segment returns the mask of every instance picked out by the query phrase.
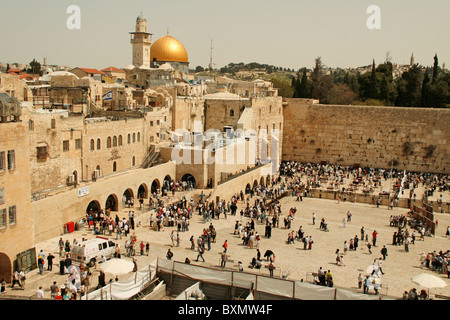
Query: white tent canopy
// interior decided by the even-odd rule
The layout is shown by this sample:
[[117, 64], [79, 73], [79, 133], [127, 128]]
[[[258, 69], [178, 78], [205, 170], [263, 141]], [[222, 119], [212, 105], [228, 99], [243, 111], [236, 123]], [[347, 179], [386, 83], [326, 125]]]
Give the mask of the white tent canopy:
[[431, 288], [441, 288], [447, 286], [446, 282], [442, 279], [434, 275], [426, 273], [422, 273], [422, 274], [412, 277], [412, 281], [418, 285], [422, 287], [430, 289]]
[[117, 275], [121, 275], [126, 274], [132, 271], [134, 267], [134, 263], [131, 261], [124, 259], [112, 259], [107, 261], [100, 264], [99, 267], [103, 272], [112, 274]]

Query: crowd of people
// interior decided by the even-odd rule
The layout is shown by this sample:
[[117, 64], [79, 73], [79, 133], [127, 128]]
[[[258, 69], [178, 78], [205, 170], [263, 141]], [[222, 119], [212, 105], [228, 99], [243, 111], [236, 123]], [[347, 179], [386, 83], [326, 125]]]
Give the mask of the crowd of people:
[[[188, 191], [194, 187], [190, 182], [165, 181], [160, 192], [154, 192], [149, 198], [149, 208], [153, 209], [149, 219], [149, 227], [156, 231], [161, 231], [165, 228], [171, 228], [170, 239], [172, 247], [167, 250], [166, 259], [173, 259], [174, 255], [172, 248], [180, 246], [181, 238], [180, 233], [189, 232], [189, 227], [194, 214], [200, 215], [203, 224], [209, 224], [197, 238], [193, 234], [190, 238], [190, 249], [197, 254], [195, 261], [205, 261], [203, 254], [211, 249], [216, 242], [217, 232], [213, 224], [214, 220], [234, 218], [235, 222], [234, 235], [242, 240], [242, 245], [251, 249], [256, 249], [256, 256], [251, 259], [248, 268], [253, 269], [267, 268], [271, 277], [275, 268], [275, 254], [269, 248], [264, 254], [267, 264], [262, 260], [260, 249], [262, 240], [271, 238], [273, 228], [280, 228], [280, 220], [284, 223], [284, 227], [288, 231], [286, 243], [290, 245], [301, 242], [304, 250], [312, 250], [314, 241], [311, 235], [306, 234], [301, 224], [297, 230], [291, 230], [297, 211], [296, 206], [284, 211], [279, 200], [286, 195], [295, 197], [296, 201], [301, 202], [304, 197], [308, 197], [312, 188], [323, 187], [325, 183], [337, 185], [344, 191], [349, 181], [357, 183], [365, 190], [380, 187], [382, 179], [386, 180], [391, 176], [398, 180], [405, 177], [405, 172], [400, 170], [390, 170], [316, 164], [307, 164], [290, 161], [281, 163], [278, 176], [274, 176], [264, 185], [256, 185], [244, 191], [238, 191], [229, 199], [214, 200], [202, 192], [196, 203], [193, 198], [188, 199], [184, 196], [179, 200], [168, 204], [165, 198], [169, 192]], [[95, 235], [107, 235], [111, 237], [115, 234], [117, 240], [125, 236], [125, 254], [129, 257], [134, 257], [138, 249], [141, 255], [149, 254], [149, 242], [143, 239], [139, 241], [133, 232], [137, 226], [135, 222], [134, 203], [129, 202], [128, 218], [112, 217], [110, 210], [102, 211], [90, 210], [85, 217], [90, 231]], [[449, 177], [442, 175], [407, 173], [405, 186], [413, 192], [420, 184], [429, 190], [443, 192], [449, 190]], [[390, 226], [398, 228], [393, 237], [393, 245], [412, 245], [418, 236], [423, 239], [424, 234], [407, 231], [407, 216], [392, 216], [390, 218]], [[360, 241], [366, 241], [369, 253], [372, 254], [372, 246], [376, 246], [377, 235], [375, 230], [370, 243], [363, 226], [360, 239], [357, 235], [343, 242], [343, 250], [336, 249], [336, 265], [345, 266], [345, 254], [357, 250]], [[441, 272], [448, 272], [447, 265], [449, 251], [426, 254], [421, 266]], [[334, 282], [330, 272], [319, 268], [318, 277], [313, 281], [318, 284], [332, 287]], [[227, 240], [222, 246], [220, 267], [225, 267], [230, 258]], [[60, 255], [68, 260], [71, 244], [67, 239], [60, 248]], [[323, 217], [320, 222], [319, 230], [330, 232], [328, 225]], [[352, 214], [349, 210], [343, 221], [344, 229], [351, 222]], [[259, 234], [254, 227], [257, 223], [264, 226], [265, 230], [264, 236]], [[116, 257], [121, 258], [120, 245], [116, 245]], [[244, 271], [242, 262], [238, 261], [238, 271]], [[383, 253], [384, 245], [380, 252], [385, 260], [388, 252]], [[191, 263], [191, 258], [185, 257], [185, 263]], [[313, 225], [317, 216], [313, 212]], [[19, 279], [12, 284], [21, 285]]]

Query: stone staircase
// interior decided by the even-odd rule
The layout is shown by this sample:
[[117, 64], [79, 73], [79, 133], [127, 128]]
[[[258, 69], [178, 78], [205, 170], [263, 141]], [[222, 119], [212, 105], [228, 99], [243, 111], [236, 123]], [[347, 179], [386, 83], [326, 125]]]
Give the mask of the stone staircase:
[[152, 167], [157, 161], [161, 152], [157, 151], [155, 145], [151, 145], [147, 154], [142, 163], [142, 167], [146, 169]]

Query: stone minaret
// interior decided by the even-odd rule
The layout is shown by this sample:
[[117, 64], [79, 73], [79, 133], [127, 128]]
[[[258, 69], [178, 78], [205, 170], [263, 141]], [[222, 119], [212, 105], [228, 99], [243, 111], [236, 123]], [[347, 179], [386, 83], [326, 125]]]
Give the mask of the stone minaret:
[[410, 67], [413, 67], [415, 63], [414, 56], [413, 52], [410, 59]]
[[132, 64], [137, 67], [144, 66], [150, 67], [150, 49], [152, 42], [151, 38], [152, 34], [147, 32], [147, 20], [142, 14], [137, 17], [136, 24], [136, 28], [135, 32], [130, 32], [131, 36], [131, 42], [133, 49], [133, 55]]

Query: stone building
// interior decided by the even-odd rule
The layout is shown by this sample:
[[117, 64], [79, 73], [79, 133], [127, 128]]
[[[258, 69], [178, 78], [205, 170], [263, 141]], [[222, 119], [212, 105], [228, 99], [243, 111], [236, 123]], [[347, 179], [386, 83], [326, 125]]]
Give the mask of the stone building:
[[78, 68], [71, 69], [70, 72], [81, 78], [87, 77], [92, 78], [98, 81], [102, 81], [104, 79], [105, 73], [96, 69], [90, 68], [86, 68], [76, 67]]
[[31, 212], [31, 202], [30, 197], [31, 193], [28, 130], [26, 122], [21, 121], [17, 106], [11, 108], [11, 104], [5, 105], [4, 102], [10, 98], [6, 93], [0, 93], [0, 111], [4, 118], [0, 123], [0, 136], [5, 138], [0, 139], [0, 278], [9, 281], [14, 270], [22, 267], [29, 271], [37, 266], [34, 248], [34, 238], [35, 226]]

